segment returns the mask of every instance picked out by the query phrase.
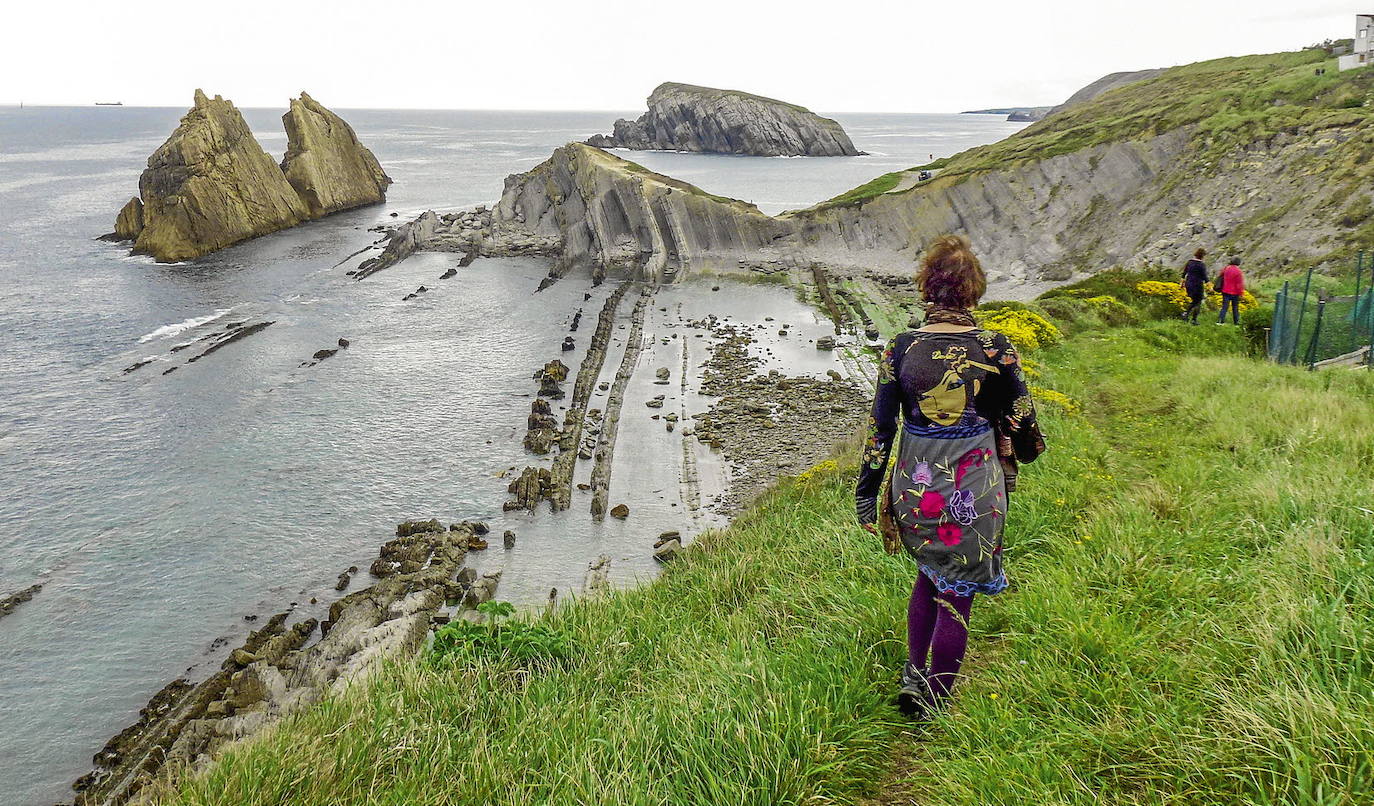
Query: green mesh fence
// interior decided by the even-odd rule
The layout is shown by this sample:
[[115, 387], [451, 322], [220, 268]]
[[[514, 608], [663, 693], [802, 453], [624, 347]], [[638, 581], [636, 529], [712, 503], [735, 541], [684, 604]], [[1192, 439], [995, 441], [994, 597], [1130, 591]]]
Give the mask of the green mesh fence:
[[1355, 294], [1327, 296], [1312, 287], [1312, 271], [1301, 281], [1287, 283], [1276, 296], [1269, 342], [1269, 357], [1277, 362], [1307, 366], [1354, 353], [1362, 348], [1370, 348], [1364, 356], [1365, 362], [1374, 364], [1374, 256], [1361, 253], [1356, 263]]

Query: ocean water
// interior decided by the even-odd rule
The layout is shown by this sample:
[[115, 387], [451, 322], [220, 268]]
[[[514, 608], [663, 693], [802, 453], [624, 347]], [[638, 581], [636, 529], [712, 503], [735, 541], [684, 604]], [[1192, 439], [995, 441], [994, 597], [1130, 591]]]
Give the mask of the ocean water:
[[[249, 628], [244, 616], [316, 611], [334, 598], [334, 576], [350, 565], [366, 566], [398, 521], [408, 517], [481, 518], [519, 533], [516, 550], [473, 557], [478, 568], [504, 568], [500, 599], [541, 602], [550, 588], [575, 589], [590, 558], [608, 552], [617, 585], [652, 575], [647, 547], [662, 528], [692, 530], [721, 520], [710, 512], [687, 513], [676, 492], [682, 453], [643, 415], [624, 420], [616, 467], [632, 465], [636, 473], [613, 473], [611, 502], [631, 502], [632, 518], [594, 525], [579, 502], [568, 513], [502, 516], [506, 470], [529, 463], [520, 445], [536, 367], [557, 356], [574, 368], [608, 289], [573, 276], [533, 296], [547, 266], [533, 259], [479, 260], [448, 282], [436, 280], [456, 256], [425, 253], [360, 283], [345, 276], [341, 260], [377, 239], [367, 228], [434, 210], [452, 210], [496, 200], [506, 174], [529, 169], [562, 143], [609, 129], [617, 113], [340, 110], [396, 181], [384, 205], [349, 212], [254, 240], [188, 264], [160, 265], [93, 238], [112, 229], [115, 212], [134, 193], [145, 160], [175, 126], [182, 108], [0, 108], [0, 594], [43, 583], [42, 592], [0, 622], [0, 803], [33, 805], [62, 799], [104, 741], [133, 720], [150, 695], [177, 675], [203, 675], [223, 659], [216, 638], [236, 646]], [[987, 115], [840, 115], [865, 158], [783, 159], [637, 153], [624, 156], [717, 193], [753, 201], [768, 213], [809, 205], [884, 173], [1000, 138], [1022, 127]], [[711, 312], [745, 321], [767, 314], [793, 323], [802, 339], [769, 344], [773, 365], [822, 375], [830, 360], [798, 344], [828, 328], [783, 289], [745, 285], [718, 296], [691, 282], [662, 292], [646, 329], [654, 339], [640, 364], [675, 367], [683, 363], [681, 321]], [[190, 366], [170, 348], [236, 321], [273, 321], [272, 327]], [[259, 140], [275, 156], [286, 149], [279, 110], [244, 110]], [[584, 308], [578, 351], [557, 352], [574, 310]], [[724, 462], [702, 454], [703, 490], [725, 481]], [[342, 337], [353, 346], [313, 368], [299, 364]], [[651, 396], [647, 372], [640, 371], [630, 393]], [[701, 363], [705, 339], [693, 339], [686, 362]], [[671, 404], [700, 411], [706, 402], [684, 394]], [[434, 289], [416, 301], [400, 300], [421, 283]], [[122, 369], [147, 358], [153, 363], [127, 375]], [[616, 371], [613, 350], [603, 378]]]

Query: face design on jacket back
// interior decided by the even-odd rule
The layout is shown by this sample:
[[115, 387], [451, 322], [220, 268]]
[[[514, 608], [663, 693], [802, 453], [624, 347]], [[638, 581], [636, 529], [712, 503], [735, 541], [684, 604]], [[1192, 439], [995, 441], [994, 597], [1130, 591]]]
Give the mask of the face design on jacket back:
[[942, 350], [932, 351], [931, 358], [935, 361], [944, 361], [946, 366], [939, 380], [931, 387], [918, 396], [918, 406], [922, 414], [938, 425], [949, 426], [956, 424], [972, 404], [980, 389], [983, 373], [996, 373], [997, 369], [990, 365], [969, 360], [967, 346], [955, 345]]

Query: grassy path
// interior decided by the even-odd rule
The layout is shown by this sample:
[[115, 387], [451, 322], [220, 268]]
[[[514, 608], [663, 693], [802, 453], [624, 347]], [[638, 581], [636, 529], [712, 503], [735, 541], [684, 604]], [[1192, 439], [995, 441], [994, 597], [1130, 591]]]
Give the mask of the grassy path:
[[1084, 414], [1044, 413], [1052, 451], [1024, 472], [1007, 548], [1014, 589], [976, 604], [970, 674], [955, 708], [924, 734], [910, 732], [889, 705], [903, 651], [903, 607], [914, 569], [905, 558], [889, 558], [852, 522], [853, 451], [779, 487], [725, 532], [704, 537], [654, 585], [565, 608], [545, 623], [573, 645], [572, 655], [403, 666], [237, 749], [161, 802], [195, 804], [810, 804], [859, 802], [945, 804], [1352, 804], [1374, 802], [1374, 486], [1374, 379], [1367, 373], [1306, 373], [1241, 359], [1235, 331], [1162, 324], [1079, 336], [1039, 357], [1043, 383], [1082, 402]]

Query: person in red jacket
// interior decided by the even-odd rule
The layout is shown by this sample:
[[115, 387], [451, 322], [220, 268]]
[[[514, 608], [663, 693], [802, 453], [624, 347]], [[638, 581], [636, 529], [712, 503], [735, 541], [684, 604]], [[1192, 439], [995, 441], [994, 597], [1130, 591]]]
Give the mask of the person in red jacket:
[[1239, 266], [1241, 258], [1233, 257], [1229, 264], [1222, 270], [1219, 276], [1219, 283], [1222, 296], [1221, 308], [1217, 324], [1224, 324], [1227, 309], [1229, 304], [1232, 314], [1233, 324], [1239, 324], [1238, 305], [1244, 291], [1244, 278]]

